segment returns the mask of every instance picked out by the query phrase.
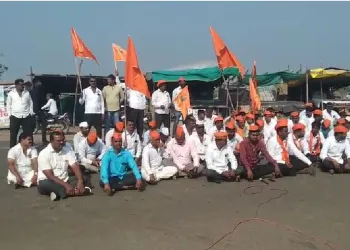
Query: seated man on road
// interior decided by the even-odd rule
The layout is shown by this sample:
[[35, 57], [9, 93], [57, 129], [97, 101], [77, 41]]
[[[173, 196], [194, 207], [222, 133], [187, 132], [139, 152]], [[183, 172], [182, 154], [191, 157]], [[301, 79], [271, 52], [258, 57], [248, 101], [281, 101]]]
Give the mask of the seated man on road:
[[147, 182], [151, 184], [155, 184], [163, 179], [169, 179], [177, 174], [177, 167], [164, 165], [163, 158], [161, 154], [160, 148], [160, 133], [156, 131], [151, 131], [149, 135], [150, 137], [150, 141], [148, 145], [144, 149], [142, 155], [142, 163], [141, 172], [143, 179]]
[[99, 172], [100, 166], [100, 162], [103, 156], [103, 155], [107, 150], [107, 148], [103, 143], [101, 139], [97, 137], [97, 135], [95, 131], [90, 131], [89, 136], [88, 134], [87, 138], [80, 142], [78, 146], [78, 153], [80, 162], [85, 168], [85, 169], [90, 171], [91, 172]]
[[[346, 137], [348, 131], [347, 128], [341, 125], [339, 125], [334, 128], [334, 136], [328, 137], [325, 141], [321, 150], [320, 157], [322, 161], [321, 166], [321, 170], [325, 172], [329, 172], [330, 174], [348, 172], [350, 171], [350, 145]], [[346, 155], [346, 162], [344, 162], [343, 156]]]
[[193, 115], [189, 115], [185, 118], [184, 123], [182, 126], [185, 134], [186, 139], [188, 139], [191, 135], [196, 133], [196, 121]]
[[189, 178], [195, 178], [200, 176], [204, 170], [204, 166], [200, 164], [198, 153], [197, 154], [196, 150], [188, 140], [186, 140], [184, 130], [182, 126], [177, 126], [176, 131], [175, 137], [168, 143], [167, 150], [174, 163], [178, 169], [180, 176], [186, 176]]
[[312, 163], [316, 163], [319, 162], [319, 157], [321, 150], [322, 145], [323, 145], [325, 140], [322, 133], [320, 133], [321, 122], [313, 122], [312, 125], [311, 130], [310, 132], [306, 132], [304, 137], [303, 140], [303, 153], [309, 158]]
[[200, 163], [204, 165], [205, 165], [205, 157], [206, 151], [208, 146], [211, 142], [209, 137], [205, 132], [204, 122], [202, 121], [197, 120], [196, 123], [196, 130], [197, 132], [192, 134], [189, 138], [189, 140], [193, 147], [195, 148], [200, 159]]
[[248, 113], [245, 117], [245, 137], [247, 137], [249, 133], [249, 127], [254, 124], [255, 124], [255, 115], [251, 113]]
[[343, 118], [341, 118], [337, 120], [333, 128], [333, 129], [330, 130], [328, 134], [328, 137], [334, 136], [335, 132], [334, 133], [334, 128], [337, 126], [342, 126], [346, 127], [346, 120]]
[[264, 142], [265, 141], [264, 138], [264, 120], [262, 119], [257, 119], [255, 123], [255, 125], [257, 125], [259, 127], [261, 138]]
[[[127, 121], [126, 129], [122, 134], [123, 143], [123, 147], [131, 153], [135, 160], [137, 165], [140, 166], [141, 164], [141, 159], [142, 147], [140, 138], [135, 128], [135, 125], [133, 121]], [[126, 136], [126, 140], [125, 142], [125, 138]]]
[[330, 131], [331, 131], [332, 127], [331, 125], [331, 121], [327, 119], [326, 119], [322, 121], [320, 131], [324, 138], [327, 139]]
[[292, 128], [295, 124], [302, 123], [300, 120], [299, 116], [299, 112], [295, 111], [293, 112], [291, 112], [290, 117], [290, 119], [288, 121], [288, 132], [290, 133], [292, 132]]
[[[87, 186], [89, 182], [82, 174], [73, 151], [64, 148], [64, 138], [61, 132], [55, 131], [50, 134], [50, 144], [40, 152], [38, 159], [38, 192], [43, 195], [49, 195], [52, 201], [60, 199], [64, 199], [68, 197], [86, 195], [91, 194], [91, 188]], [[75, 175], [70, 177], [68, 174], [68, 167], [70, 166]]]
[[112, 138], [115, 132], [116, 133], [123, 133], [124, 129], [124, 122], [117, 122], [115, 125], [115, 127], [111, 129], [106, 133], [105, 138], [105, 145], [108, 147], [110, 147], [112, 143], [111, 142]]
[[244, 116], [237, 116], [236, 119], [236, 133], [242, 137], [243, 138], [245, 138], [246, 128], [245, 121], [243, 117]]
[[[259, 127], [255, 125], [251, 125], [249, 129], [249, 133], [248, 137], [243, 140], [240, 144], [240, 161], [244, 167], [242, 175], [244, 177], [251, 181], [274, 173], [276, 177], [280, 176], [280, 171], [279, 167], [277, 163], [271, 156], [267, 150], [266, 146], [263, 140], [261, 139]], [[261, 163], [263, 157], [268, 161], [265, 164]], [[286, 121], [286, 128], [287, 126], [287, 119]]]
[[210, 130], [208, 136], [209, 134], [209, 138], [212, 143], [215, 139], [214, 136], [215, 132], [220, 132], [218, 131], [224, 132], [225, 130], [224, 131], [224, 126], [223, 117], [221, 116], [217, 116], [214, 120], [214, 125]]
[[223, 181], [234, 181], [240, 175], [236, 176], [237, 162], [236, 157], [234, 156], [231, 148], [227, 146], [228, 136], [226, 132], [217, 132], [213, 135], [215, 136], [215, 141], [211, 143], [208, 147], [206, 154], [207, 172], [206, 171], [207, 180], [210, 182], [220, 183]]
[[243, 138], [237, 133], [236, 132], [236, 128], [234, 120], [232, 120], [226, 124], [225, 129], [227, 133], [228, 137], [228, 141], [227, 145], [230, 149], [231, 147], [232, 152], [239, 153], [237, 152], [236, 151], [237, 147], [243, 140]]
[[171, 139], [169, 135], [169, 128], [164, 127], [160, 129], [160, 148], [161, 154], [163, 158], [163, 160], [168, 160], [168, 158], [171, 162], [171, 158], [167, 150], [167, 146]]
[[79, 131], [74, 135], [73, 140], [73, 144], [75, 153], [77, 153], [79, 143], [87, 137], [89, 133], [89, 126], [87, 122], [81, 122], [79, 125]]
[[22, 132], [19, 136], [19, 143], [8, 151], [8, 171], [7, 180], [8, 184], [14, 184], [14, 188], [25, 187], [30, 187], [37, 184], [38, 165], [37, 160], [38, 154], [36, 148], [32, 146], [33, 142], [33, 135]]
[[[107, 194], [112, 195], [117, 191], [129, 189], [135, 189], [141, 191], [144, 187], [140, 172], [137, 166], [133, 157], [130, 152], [122, 147], [122, 135], [118, 133], [115, 133], [112, 138], [112, 147], [103, 155], [102, 162], [100, 172], [100, 185], [104, 190]], [[127, 173], [128, 169], [132, 170], [132, 173]]]
[[148, 125], [149, 129], [144, 133], [143, 138], [142, 146], [145, 147], [150, 141], [149, 135], [151, 131], [158, 131], [156, 121], [151, 121], [147, 123], [149, 124]]

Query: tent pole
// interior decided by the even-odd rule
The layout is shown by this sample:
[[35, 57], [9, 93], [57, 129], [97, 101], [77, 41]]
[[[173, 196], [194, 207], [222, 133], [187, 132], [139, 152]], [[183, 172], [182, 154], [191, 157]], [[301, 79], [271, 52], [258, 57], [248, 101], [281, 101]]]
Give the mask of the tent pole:
[[79, 66], [76, 58], [75, 56], [75, 61], [77, 73], [77, 80], [76, 85], [75, 98], [73, 112], [73, 125], [75, 128], [76, 122], [76, 110], [78, 98], [78, 92], [79, 84], [82, 91], [82, 88], [81, 79], [80, 75], [83, 62], [83, 60], [80, 61]]
[[309, 90], [309, 71], [306, 65], [306, 103], [310, 102], [309, 101], [309, 94], [308, 96]]

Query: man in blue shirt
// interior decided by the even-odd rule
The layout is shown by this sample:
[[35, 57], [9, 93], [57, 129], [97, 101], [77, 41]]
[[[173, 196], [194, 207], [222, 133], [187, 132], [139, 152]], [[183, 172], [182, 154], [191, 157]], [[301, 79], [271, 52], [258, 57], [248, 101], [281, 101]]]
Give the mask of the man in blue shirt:
[[[122, 135], [119, 133], [115, 133], [112, 138], [112, 145], [111, 149], [104, 154], [100, 170], [100, 185], [108, 195], [113, 195], [115, 191], [121, 190], [132, 189], [136, 188], [137, 190], [142, 191], [144, 187], [140, 172], [133, 157], [130, 152], [122, 148]], [[132, 173], [127, 173], [128, 168], [132, 170]]]

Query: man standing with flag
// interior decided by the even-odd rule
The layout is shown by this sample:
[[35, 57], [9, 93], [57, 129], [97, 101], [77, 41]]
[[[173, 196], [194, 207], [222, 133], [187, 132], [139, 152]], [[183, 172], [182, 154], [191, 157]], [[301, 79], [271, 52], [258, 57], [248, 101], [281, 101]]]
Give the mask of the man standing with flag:
[[172, 95], [172, 100], [174, 105], [175, 111], [175, 121], [173, 127], [173, 137], [175, 134], [175, 132], [179, 122], [181, 115], [182, 117], [183, 121], [184, 119], [184, 117], [182, 115], [181, 109], [180, 108], [177, 104], [175, 100], [176, 100], [177, 96], [181, 93], [182, 89], [185, 88], [186, 84], [185, 79], [182, 77], [180, 77], [179, 80], [179, 86], [173, 90]]

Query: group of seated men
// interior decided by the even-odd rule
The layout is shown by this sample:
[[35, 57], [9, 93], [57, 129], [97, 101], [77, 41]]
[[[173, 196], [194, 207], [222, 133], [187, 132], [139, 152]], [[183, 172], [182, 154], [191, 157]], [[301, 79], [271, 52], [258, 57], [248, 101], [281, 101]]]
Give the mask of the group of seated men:
[[195, 178], [205, 175], [209, 182], [239, 181], [242, 177], [250, 181], [268, 176], [272, 178], [286, 176], [294, 176], [298, 173], [307, 173], [314, 175], [316, 166], [320, 167], [322, 171], [332, 173], [342, 173], [350, 171], [350, 122], [335, 112], [331, 104], [322, 111], [307, 103], [303, 112], [292, 112], [288, 119], [270, 109], [265, 110], [261, 119], [257, 114], [234, 111], [227, 119], [214, 115], [211, 109], [198, 111], [198, 116], [188, 115], [181, 126], [176, 127], [173, 139], [169, 135], [169, 127], [157, 129], [154, 121], [149, 122], [149, 128], [141, 140], [132, 121], [127, 121], [125, 128], [123, 122], [119, 122], [105, 135], [105, 142], [98, 138], [96, 132], [85, 122], [80, 123], [80, 130], [74, 137], [74, 146], [67, 143], [63, 131], [51, 132], [50, 143], [38, 155], [37, 151], [32, 145], [32, 135], [23, 133], [19, 136], [19, 143], [8, 151], [8, 183], [20, 187], [28, 187], [37, 185], [40, 194], [50, 196], [51, 200], [63, 199], [67, 197], [91, 194], [90, 173], [99, 173], [101, 187], [107, 194], [112, 195], [117, 191], [128, 189], [144, 190], [146, 183], [155, 184], [164, 179], [174, 179], [178, 177]]

